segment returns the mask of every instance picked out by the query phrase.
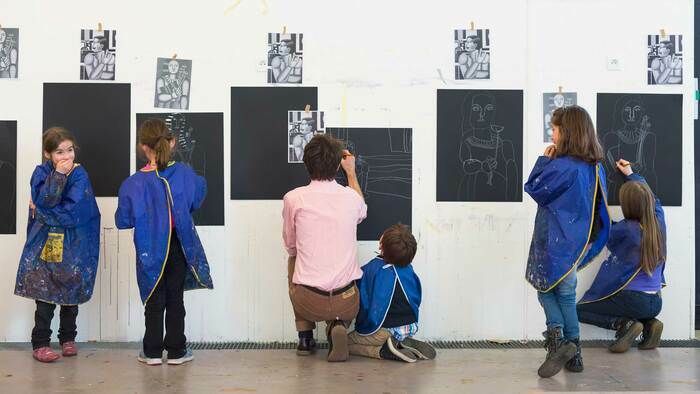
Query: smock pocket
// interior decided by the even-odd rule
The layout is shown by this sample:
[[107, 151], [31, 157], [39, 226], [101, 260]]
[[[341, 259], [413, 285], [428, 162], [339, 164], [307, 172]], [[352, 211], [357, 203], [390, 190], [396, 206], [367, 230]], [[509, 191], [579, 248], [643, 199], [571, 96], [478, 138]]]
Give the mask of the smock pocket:
[[64, 237], [64, 232], [55, 231], [59, 229], [50, 229], [46, 241], [44, 245], [40, 256], [41, 260], [47, 263], [61, 263], [63, 259]]

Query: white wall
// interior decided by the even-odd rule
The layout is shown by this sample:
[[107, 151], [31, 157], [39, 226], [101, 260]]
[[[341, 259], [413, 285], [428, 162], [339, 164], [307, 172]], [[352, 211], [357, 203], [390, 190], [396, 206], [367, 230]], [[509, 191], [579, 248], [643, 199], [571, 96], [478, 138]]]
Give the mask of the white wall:
[[[29, 176], [39, 160], [43, 82], [77, 82], [80, 28], [93, 28], [101, 21], [107, 29], [117, 29], [117, 82], [132, 83], [132, 112], [152, 112], [155, 59], [177, 53], [180, 58], [193, 60], [191, 111], [220, 111], [224, 113], [225, 163], [229, 162], [229, 86], [265, 85], [266, 33], [286, 29], [305, 33], [305, 86], [319, 86], [319, 107], [326, 112], [329, 127], [389, 126], [414, 128], [414, 231], [421, 245], [414, 264], [423, 281], [422, 336], [435, 339], [538, 338], [545, 322], [533, 289], [522, 279], [536, 206], [526, 195], [523, 203], [435, 203], [436, 88], [523, 89], [525, 102], [524, 177], [542, 151], [541, 94], [562, 85], [566, 91], [578, 91], [579, 102], [595, 116], [596, 92], [655, 92], [684, 93], [683, 207], [668, 208], [668, 287], [664, 292], [665, 337], [688, 338], [692, 335], [694, 278], [693, 123], [693, 30], [691, 1], [627, 0], [497, 0], [485, 2], [443, 1], [412, 3], [401, 1], [320, 1], [244, 0], [229, 14], [224, 11], [236, 1], [122, 1], [111, 6], [81, 0], [69, 2], [0, 0], [0, 25], [20, 28], [20, 80], [0, 80], [0, 119], [18, 119], [18, 229], [25, 228]], [[228, 201], [229, 165], [224, 164], [227, 226], [198, 228], [209, 258], [216, 290], [187, 292], [187, 333], [190, 340], [289, 340], [295, 337], [291, 307], [287, 297], [285, 256], [281, 243], [281, 201]], [[115, 231], [113, 220], [116, 198], [99, 198], [103, 219], [103, 250], [94, 298], [80, 309], [78, 340], [140, 340], [143, 329], [143, 312], [136, 287], [131, 233]], [[33, 302], [12, 295], [17, 264], [25, 237], [22, 231], [16, 236], [0, 236], [0, 317], [0, 341], [28, 341], [33, 322]], [[473, 20], [478, 28], [492, 29], [492, 80], [454, 83], [451, 59], [453, 29], [466, 27]], [[685, 84], [681, 87], [645, 86], [646, 34], [655, 34], [663, 27], [671, 34], [684, 33]], [[360, 243], [360, 261], [371, 259], [377, 242]], [[622, 60], [622, 71], [606, 71], [607, 56]], [[584, 337], [603, 337], [610, 334], [584, 325]], [[579, 279], [583, 286], [595, 271], [589, 268]], [[135, 133], [135, 117], [132, 113], [132, 140]]]

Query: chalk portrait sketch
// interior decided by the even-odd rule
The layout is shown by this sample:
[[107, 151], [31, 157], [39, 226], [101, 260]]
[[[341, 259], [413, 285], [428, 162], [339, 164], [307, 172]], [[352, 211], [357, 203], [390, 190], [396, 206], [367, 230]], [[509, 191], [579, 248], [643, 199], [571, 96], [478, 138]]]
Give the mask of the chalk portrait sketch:
[[455, 80], [478, 79], [490, 79], [490, 44], [489, 29], [477, 29], [475, 30], [454, 30], [454, 53], [455, 75]]
[[623, 181], [616, 173], [616, 162], [621, 158], [630, 161], [633, 171], [643, 176], [653, 191], [657, 192], [658, 179], [655, 166], [657, 147], [657, 136], [654, 131], [653, 120], [648, 113], [648, 109], [642, 97], [638, 95], [623, 95], [616, 102], [612, 120], [613, 130], [599, 130], [604, 133], [602, 140], [605, 150], [605, 156], [608, 192], [608, 196], [617, 196]]
[[81, 36], [80, 63], [80, 80], [115, 80], [116, 49], [116, 30], [107, 30], [101, 31], [86, 29], [81, 29]]
[[551, 120], [552, 114], [556, 109], [577, 104], [577, 94], [574, 92], [563, 92], [561, 93], [543, 93], [543, 142], [552, 142], [552, 135]]
[[461, 140], [458, 146], [463, 175], [458, 187], [459, 196], [467, 201], [479, 201], [482, 194], [491, 194], [495, 192], [502, 195], [506, 202], [517, 198], [520, 185], [519, 171], [512, 142], [508, 139], [502, 139], [504, 127], [495, 123], [497, 107], [495, 97], [489, 94], [476, 94], [470, 97], [466, 95], [462, 104]]
[[164, 108], [185, 110], [189, 110], [192, 66], [193, 61], [173, 58], [157, 58], [157, 65], [156, 76], [155, 99], [155, 108]]
[[[365, 197], [369, 201], [373, 196], [387, 196], [402, 199], [411, 200], [412, 164], [412, 129], [384, 129], [373, 133], [375, 141], [383, 141], [383, 145], [378, 143], [373, 146], [387, 146], [386, 152], [364, 152], [356, 142], [358, 138], [362, 138], [355, 129], [335, 128], [328, 132], [335, 138], [344, 142], [348, 150], [355, 156], [358, 181]], [[339, 171], [336, 178], [342, 184], [348, 184], [344, 171]]]
[[324, 111], [301, 111], [288, 111], [288, 131], [287, 135], [288, 157], [288, 163], [302, 163], [304, 148], [315, 134], [324, 134], [325, 130]]
[[268, 33], [268, 43], [267, 64], [268, 68], [267, 79], [267, 83], [280, 84], [302, 84], [303, 55], [303, 34], [290, 34]]
[[647, 75], [648, 85], [667, 84], [683, 84], [683, 66], [682, 62], [683, 58], [683, 46], [682, 35], [671, 35], [663, 37], [659, 35], [648, 35]]
[[19, 35], [19, 28], [0, 28], [0, 78], [17, 78], [18, 76]]

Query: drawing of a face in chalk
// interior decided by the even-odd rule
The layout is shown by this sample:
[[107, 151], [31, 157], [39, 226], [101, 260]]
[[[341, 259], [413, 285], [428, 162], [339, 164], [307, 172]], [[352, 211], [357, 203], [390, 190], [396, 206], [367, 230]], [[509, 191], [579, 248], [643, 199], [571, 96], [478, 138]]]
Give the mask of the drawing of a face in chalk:
[[517, 166], [512, 142], [501, 137], [504, 127], [495, 123], [497, 109], [494, 96], [486, 94], [465, 95], [462, 107], [462, 137], [459, 147], [459, 155], [463, 176], [459, 185], [458, 195], [465, 201], [477, 201], [486, 200], [495, 193], [502, 196], [506, 201], [518, 193], [515, 188], [519, 187]]

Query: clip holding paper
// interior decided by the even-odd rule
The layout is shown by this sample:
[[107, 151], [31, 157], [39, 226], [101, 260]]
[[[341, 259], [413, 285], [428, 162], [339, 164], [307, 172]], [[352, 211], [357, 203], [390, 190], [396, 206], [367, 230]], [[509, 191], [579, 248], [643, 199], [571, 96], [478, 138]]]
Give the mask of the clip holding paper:
[[661, 28], [663, 29], [660, 29], [660, 35], [662, 39], [666, 39], [667, 37], [667, 35], [665, 29]]
[[311, 108], [311, 107], [308, 103], [305, 107], [305, 113], [309, 113]]
[[471, 31], [475, 30], [475, 23], [472, 21], [470, 21], [470, 30], [473, 30]]
[[101, 22], [98, 22], [98, 25], [97, 32], [103, 32], [104, 30], [103, 31], [103, 26]]
[[287, 33], [287, 27], [285, 26], [283, 26], [282, 33], [284, 35], [288, 34]]
[[174, 60], [178, 59], [177, 58], [177, 53], [175, 53], [173, 54], [171, 59]]
[[563, 88], [562, 86], [558, 86], [558, 93], [561, 94], [563, 93]]

